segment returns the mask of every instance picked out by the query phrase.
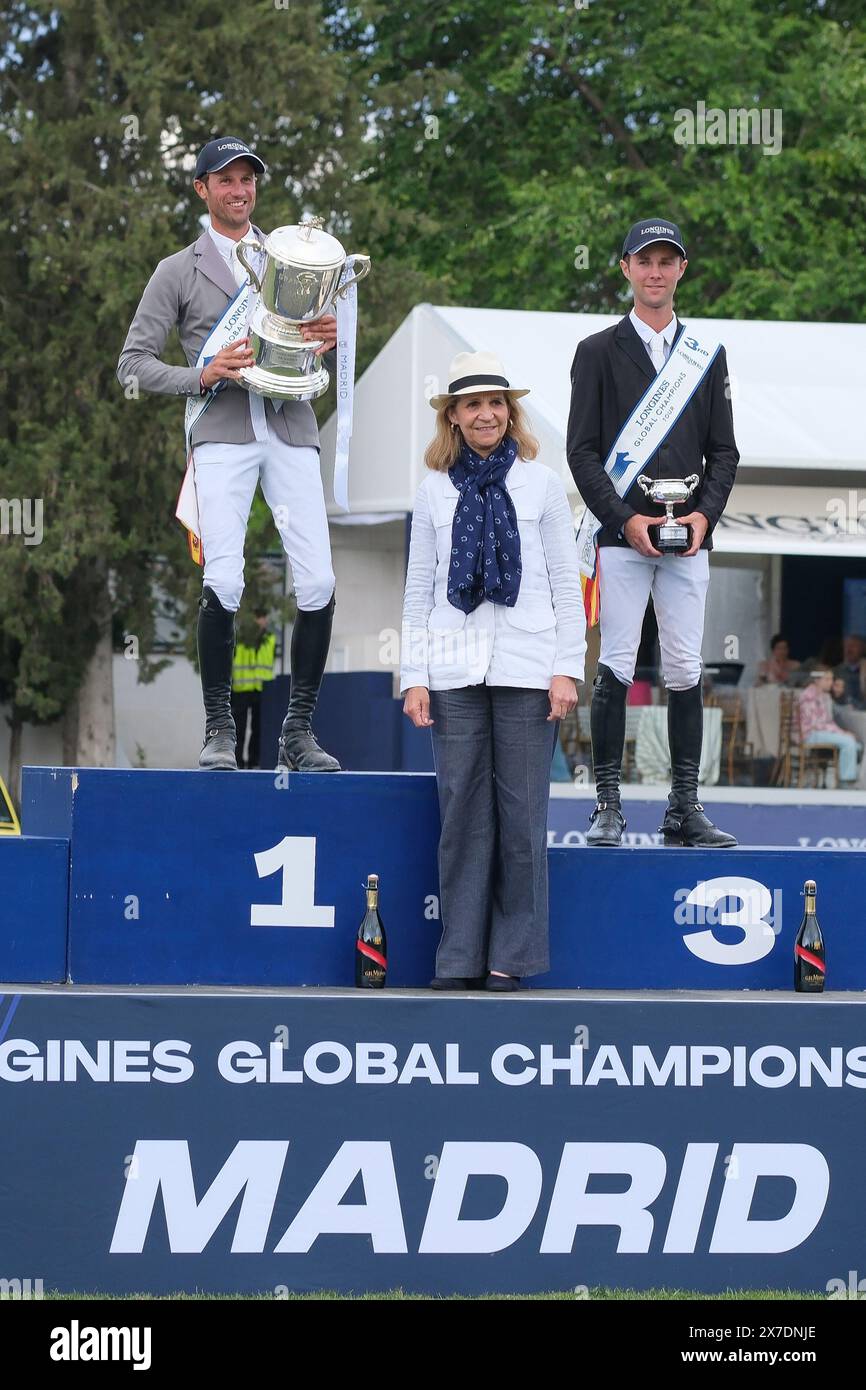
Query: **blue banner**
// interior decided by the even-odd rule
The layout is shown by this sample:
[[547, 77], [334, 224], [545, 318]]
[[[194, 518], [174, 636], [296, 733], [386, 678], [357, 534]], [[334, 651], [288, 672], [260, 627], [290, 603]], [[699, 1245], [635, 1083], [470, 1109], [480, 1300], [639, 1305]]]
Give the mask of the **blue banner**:
[[41, 1280], [45, 1290], [127, 1292], [334, 1290], [350, 1293], [396, 1288], [433, 1294], [633, 1287], [833, 1290], [863, 1266], [866, 1220], [862, 1191], [866, 1138], [862, 1117], [866, 1069], [863, 1004], [824, 1000], [518, 999], [365, 996], [98, 994], [69, 992], [0, 998], [0, 1219], [3, 1279]]

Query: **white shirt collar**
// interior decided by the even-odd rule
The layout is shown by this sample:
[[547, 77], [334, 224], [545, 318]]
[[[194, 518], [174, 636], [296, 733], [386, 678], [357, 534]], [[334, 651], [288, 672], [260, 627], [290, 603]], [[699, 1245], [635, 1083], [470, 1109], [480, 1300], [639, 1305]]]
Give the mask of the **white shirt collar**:
[[[640, 318], [639, 319], [633, 307], [629, 315], [632, 324], [644, 343], [648, 345], [657, 332]], [[677, 317], [673, 313], [670, 321], [660, 332], [667, 346], [671, 346], [676, 335], [677, 327]]]
[[211, 222], [209, 222], [207, 230], [224, 260], [229, 261], [233, 249], [237, 244], [234, 240], [216, 231]]

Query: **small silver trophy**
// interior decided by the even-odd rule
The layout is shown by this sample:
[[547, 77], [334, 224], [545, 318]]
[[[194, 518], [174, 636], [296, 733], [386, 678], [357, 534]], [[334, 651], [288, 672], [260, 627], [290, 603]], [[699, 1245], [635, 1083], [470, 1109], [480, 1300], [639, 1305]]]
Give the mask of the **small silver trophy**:
[[682, 523], [673, 516], [673, 506], [685, 502], [700, 482], [700, 475], [690, 475], [684, 479], [652, 479], [645, 475], [640, 475], [636, 481], [649, 500], [665, 507], [666, 515], [657, 528], [652, 528], [656, 533], [655, 548], [663, 554], [678, 554], [688, 550], [690, 543], [690, 527]]
[[[337, 297], [369, 273], [370, 257], [360, 254], [348, 255], [337, 239], [322, 230], [321, 220], [314, 217], [301, 224], [277, 228], [260, 243], [246, 240], [238, 244], [237, 258], [249, 274], [256, 297], [250, 318], [248, 333], [255, 364], [239, 372], [243, 384], [258, 395], [301, 401], [315, 399], [327, 389], [330, 377], [316, 351], [323, 341], [303, 338], [300, 325], [327, 315]], [[265, 264], [260, 276], [252, 268], [244, 253], [258, 249], [265, 254]], [[340, 281], [345, 267], [356, 272], [341, 286]]]

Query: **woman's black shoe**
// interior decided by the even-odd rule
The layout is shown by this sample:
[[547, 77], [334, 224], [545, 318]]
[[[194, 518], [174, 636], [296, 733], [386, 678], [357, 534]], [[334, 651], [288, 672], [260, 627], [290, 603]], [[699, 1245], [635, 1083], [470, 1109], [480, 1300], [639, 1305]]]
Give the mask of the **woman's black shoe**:
[[430, 982], [430, 989], [441, 991], [463, 991], [475, 987], [476, 981], [460, 977], [437, 977]]
[[517, 991], [520, 987], [520, 978], [507, 975], [497, 975], [489, 973], [485, 985], [486, 990], [491, 991], [504, 992]]

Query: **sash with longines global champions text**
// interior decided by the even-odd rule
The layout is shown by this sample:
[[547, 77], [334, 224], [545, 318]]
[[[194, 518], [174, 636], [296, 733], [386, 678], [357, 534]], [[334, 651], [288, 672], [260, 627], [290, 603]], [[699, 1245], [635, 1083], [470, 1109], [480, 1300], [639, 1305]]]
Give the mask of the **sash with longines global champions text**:
[[[613, 444], [604, 467], [620, 498], [624, 497], [679, 418], [719, 351], [721, 344], [714, 340], [683, 331], [665, 364], [650, 384]], [[591, 627], [598, 623], [600, 610], [597, 536], [602, 523], [586, 508], [577, 533], [578, 560], [587, 620]]]
[[[193, 428], [216, 396], [228, 383], [221, 379], [202, 397], [188, 397], [185, 410], [186, 468], [176, 507], [176, 517], [186, 529], [190, 554], [194, 562], [200, 565], [204, 563], [195, 481], [191, 437]], [[218, 352], [246, 333], [253, 300], [252, 285], [248, 282], [240, 287], [220, 318], [211, 329], [197, 357], [195, 365], [200, 373]]]

